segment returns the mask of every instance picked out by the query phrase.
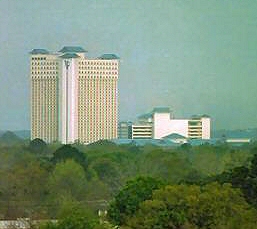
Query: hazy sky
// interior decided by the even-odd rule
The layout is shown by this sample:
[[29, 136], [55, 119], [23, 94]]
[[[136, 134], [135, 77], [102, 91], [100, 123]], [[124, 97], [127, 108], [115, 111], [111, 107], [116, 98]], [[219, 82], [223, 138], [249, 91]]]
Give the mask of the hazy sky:
[[97, 56], [103, 53], [116, 53], [121, 57], [119, 87], [119, 115], [121, 120], [133, 120], [136, 116], [149, 111], [155, 106], [170, 106], [177, 118], [188, 117], [194, 114], [209, 114], [213, 119], [213, 126], [217, 129], [225, 128], [229, 129], [257, 127], [257, 0], [251, 0], [149, 0], [0, 0], [0, 129], [8, 129], [13, 130], [30, 128], [30, 115], [29, 52], [34, 48], [45, 48], [51, 51], [56, 51], [67, 45], [79, 45], [88, 50], [91, 56]]

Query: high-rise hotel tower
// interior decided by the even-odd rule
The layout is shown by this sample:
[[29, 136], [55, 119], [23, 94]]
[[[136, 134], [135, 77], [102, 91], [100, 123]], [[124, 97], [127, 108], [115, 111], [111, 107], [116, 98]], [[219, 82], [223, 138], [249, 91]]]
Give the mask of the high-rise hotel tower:
[[114, 54], [105, 54], [97, 58], [88, 58], [84, 49], [80, 47], [68, 46], [70, 47], [63, 47], [59, 52], [51, 53], [44, 49], [35, 49], [30, 52], [31, 68], [30, 67], [31, 89], [31, 139], [40, 138], [47, 142], [59, 141], [65, 144], [73, 143], [77, 141], [86, 144], [102, 139], [110, 139], [117, 138], [117, 86], [119, 66], [119, 58]]

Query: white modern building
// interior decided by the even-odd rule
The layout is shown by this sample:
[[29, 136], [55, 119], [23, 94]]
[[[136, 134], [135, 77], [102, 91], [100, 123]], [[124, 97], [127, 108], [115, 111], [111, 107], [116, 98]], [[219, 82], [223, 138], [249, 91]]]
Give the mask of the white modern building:
[[51, 53], [44, 49], [35, 49], [31, 51], [31, 69], [30, 73], [31, 85], [31, 139], [40, 138], [47, 142], [59, 141], [65, 144], [73, 143], [77, 141], [86, 144], [102, 139], [110, 139], [117, 138], [117, 96], [118, 98], [117, 84], [119, 72], [119, 58], [114, 54], [105, 54], [97, 58], [91, 58], [87, 57], [86, 52], [83, 48], [74, 46], [66, 46], [59, 51]]
[[148, 138], [157, 139], [166, 139], [171, 135], [174, 139], [174, 134], [178, 134], [175, 136], [179, 136], [189, 139], [210, 139], [211, 125], [211, 121], [210, 117], [206, 115], [198, 116], [194, 116], [189, 119], [177, 119], [173, 118], [172, 114], [170, 109], [166, 107], [160, 107], [158, 108], [154, 108], [152, 112], [139, 116], [139, 117], [136, 123], [132, 125], [132, 138], [137, 139], [144, 139]]

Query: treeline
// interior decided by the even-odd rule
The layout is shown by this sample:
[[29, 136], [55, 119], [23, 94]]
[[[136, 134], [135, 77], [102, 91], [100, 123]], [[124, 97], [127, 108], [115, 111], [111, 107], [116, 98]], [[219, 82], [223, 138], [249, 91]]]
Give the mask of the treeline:
[[205, 145], [194, 147], [186, 145], [176, 148], [163, 148], [151, 145], [137, 146], [132, 144], [126, 145], [119, 145], [106, 141], [101, 141], [87, 146], [78, 144], [70, 145], [62, 145], [58, 143], [46, 144], [41, 139], [36, 139], [31, 142], [18, 142], [5, 144], [0, 142], [0, 219], [15, 219], [19, 217], [27, 217], [38, 219], [60, 218], [73, 208], [94, 212], [98, 209], [108, 209], [110, 203], [120, 192], [126, 183], [136, 177], [150, 177], [161, 180], [168, 185], [183, 185], [187, 186], [194, 185], [203, 186], [210, 182], [217, 181], [221, 183], [231, 183], [233, 187], [241, 188], [247, 201], [254, 206], [256, 205], [254, 186], [255, 175], [252, 161], [257, 151], [254, 144], [235, 148], [224, 144], [215, 146]]

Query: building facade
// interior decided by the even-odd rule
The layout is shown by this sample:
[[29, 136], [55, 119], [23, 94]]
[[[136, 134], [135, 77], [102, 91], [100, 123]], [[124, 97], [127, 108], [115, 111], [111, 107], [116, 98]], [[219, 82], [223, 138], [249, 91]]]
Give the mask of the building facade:
[[193, 116], [188, 119], [176, 119], [173, 117], [170, 109], [166, 107], [161, 107], [157, 108], [154, 108], [152, 112], [139, 116], [136, 122], [132, 124], [132, 139], [165, 139], [176, 136], [180, 136], [180, 142], [185, 141], [184, 138], [189, 139], [202, 139], [206, 140], [210, 139], [211, 127], [211, 121], [210, 117], [206, 115], [198, 116]]
[[206, 115], [196, 116], [192, 116], [191, 118], [187, 119], [176, 119], [171, 116], [171, 112], [169, 108], [155, 108], [152, 113], [153, 115], [154, 131], [153, 135], [155, 140], [156, 139], [161, 139], [170, 134], [175, 133], [183, 136], [190, 139], [210, 139], [211, 126], [210, 125], [211, 121], [210, 117]]
[[151, 139], [153, 138], [152, 134], [153, 132], [153, 128], [151, 124], [141, 124], [137, 123], [139, 124], [133, 124], [132, 127], [132, 139]]
[[132, 137], [132, 122], [128, 121], [126, 122], [119, 122], [118, 127], [118, 138], [121, 139], [131, 139]]
[[119, 73], [119, 58], [113, 54], [105, 54], [97, 58], [88, 58], [84, 49], [80, 47], [68, 46], [55, 53], [51, 53], [43, 49], [34, 49], [31, 53], [31, 138], [40, 138], [47, 142], [59, 141], [65, 144], [73, 143], [77, 141], [86, 144], [103, 139], [110, 139], [117, 138], [117, 114], [118, 110], [117, 103], [118, 92], [117, 85]]

